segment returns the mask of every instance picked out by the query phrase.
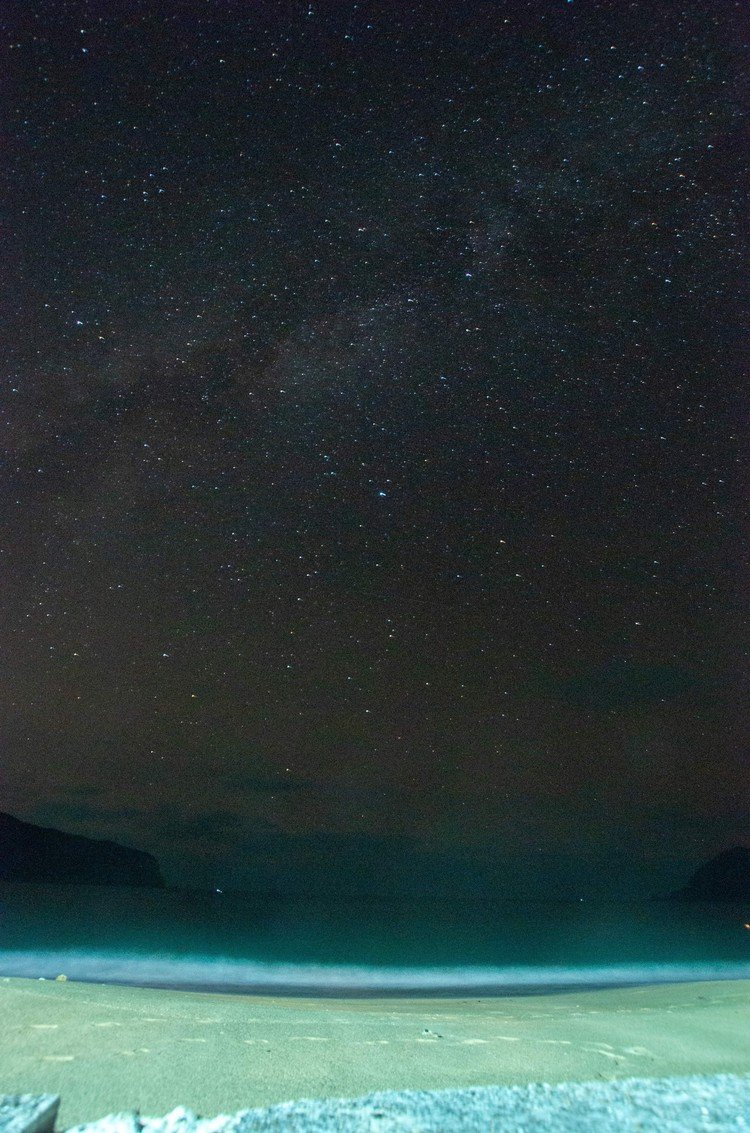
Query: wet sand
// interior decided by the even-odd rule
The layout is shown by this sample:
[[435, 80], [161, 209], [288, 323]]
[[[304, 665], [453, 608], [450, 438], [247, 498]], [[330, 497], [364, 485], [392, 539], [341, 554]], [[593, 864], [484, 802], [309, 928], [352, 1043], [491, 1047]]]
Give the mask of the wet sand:
[[730, 980], [510, 996], [338, 998], [225, 994], [2, 977], [0, 981], [0, 1093], [60, 1093], [58, 1130], [114, 1112], [135, 1109], [148, 1116], [159, 1116], [181, 1104], [206, 1117], [300, 1098], [355, 1097], [374, 1091], [667, 1077], [687, 1074], [750, 1073], [750, 980]]

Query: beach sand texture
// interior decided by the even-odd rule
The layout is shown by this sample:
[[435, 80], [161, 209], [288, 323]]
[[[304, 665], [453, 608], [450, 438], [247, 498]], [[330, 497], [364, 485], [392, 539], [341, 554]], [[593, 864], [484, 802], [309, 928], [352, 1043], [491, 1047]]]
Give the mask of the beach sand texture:
[[356, 1097], [375, 1091], [667, 1077], [685, 1074], [750, 1073], [750, 980], [660, 985], [515, 997], [338, 999], [231, 995], [0, 977], [0, 1016], [3, 1022], [0, 1055], [0, 1093], [61, 1094], [57, 1130], [127, 1109], [158, 1116], [180, 1105], [207, 1116], [304, 1098]]

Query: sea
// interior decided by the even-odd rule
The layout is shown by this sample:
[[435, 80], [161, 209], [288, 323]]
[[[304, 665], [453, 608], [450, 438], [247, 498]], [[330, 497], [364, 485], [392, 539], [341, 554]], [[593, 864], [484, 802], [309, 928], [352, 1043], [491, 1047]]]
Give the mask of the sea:
[[281, 897], [195, 890], [0, 882], [0, 976], [52, 980], [62, 978], [96, 983], [249, 994], [335, 996], [532, 994], [559, 990], [722, 979], [750, 979], [750, 905], [653, 899], [649, 901], [490, 902], [387, 899], [289, 900]]

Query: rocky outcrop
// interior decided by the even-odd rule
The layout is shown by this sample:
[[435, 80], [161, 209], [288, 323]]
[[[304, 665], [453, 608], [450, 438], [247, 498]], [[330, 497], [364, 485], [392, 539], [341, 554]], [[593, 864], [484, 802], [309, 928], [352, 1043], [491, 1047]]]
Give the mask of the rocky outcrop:
[[39, 1095], [24, 1094], [26, 1095], [0, 1095], [0, 1133], [53, 1133], [61, 1096], [51, 1094]]
[[[447, 1130], [479, 1131], [494, 1130], [553, 1130], [557, 1133], [614, 1133], [621, 1130], [650, 1129], [673, 1133], [711, 1129], [712, 1133], [736, 1133], [747, 1128], [744, 1117], [750, 1110], [750, 1075], [723, 1073], [661, 1078], [629, 1078], [623, 1081], [544, 1083], [509, 1086], [476, 1086], [460, 1088], [384, 1090], [357, 1097], [303, 1098], [203, 1119], [188, 1107], [178, 1106], [162, 1117], [142, 1117], [139, 1110], [120, 1111], [93, 1121], [68, 1127], [67, 1133], [284, 1133], [359, 1133], [418, 1130], [430, 1133]], [[10, 1126], [11, 1133], [39, 1133], [39, 1127]], [[48, 1125], [41, 1133], [51, 1133]], [[0, 1095], [0, 1114], [4, 1099]]]
[[150, 854], [106, 840], [97, 840], [27, 823], [0, 811], [0, 881], [14, 882], [165, 887], [157, 860]]
[[750, 848], [737, 846], [720, 853], [697, 870], [686, 887], [672, 894], [673, 899], [738, 902], [750, 900]]

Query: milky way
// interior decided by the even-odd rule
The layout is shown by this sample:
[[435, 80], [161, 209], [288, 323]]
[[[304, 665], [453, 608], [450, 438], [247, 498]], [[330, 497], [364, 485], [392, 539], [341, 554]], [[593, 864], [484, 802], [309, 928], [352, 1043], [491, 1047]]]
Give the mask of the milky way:
[[261, 861], [287, 884], [304, 870], [355, 869], [357, 885], [394, 886], [419, 868], [452, 882], [488, 875], [521, 887], [607, 888], [615, 867], [626, 890], [667, 884], [709, 853], [749, 836], [741, 687], [747, 628], [743, 485], [747, 401], [742, 346], [747, 315], [748, 19], [739, 4], [720, 3], [428, 3], [118, 4], [30, 1], [2, 13], [5, 235], [2, 307], [2, 544], [3, 798], [17, 816], [151, 849], [179, 882], [253, 884]]

